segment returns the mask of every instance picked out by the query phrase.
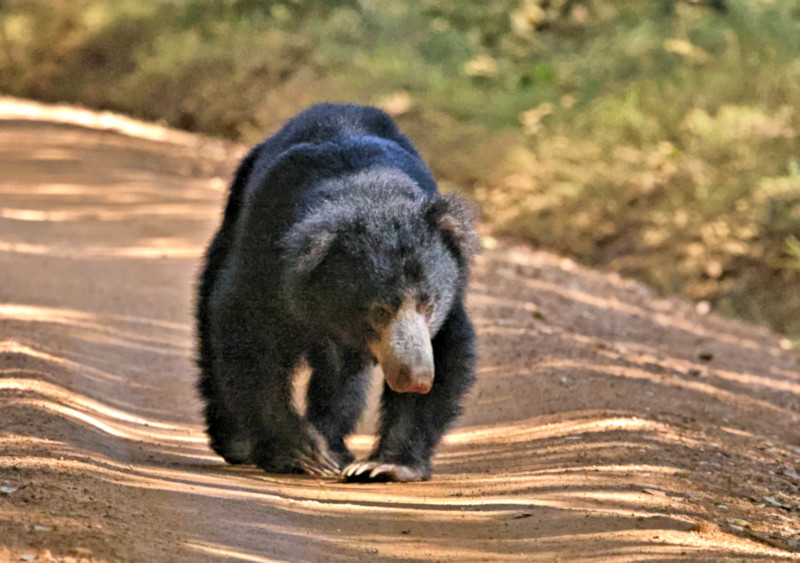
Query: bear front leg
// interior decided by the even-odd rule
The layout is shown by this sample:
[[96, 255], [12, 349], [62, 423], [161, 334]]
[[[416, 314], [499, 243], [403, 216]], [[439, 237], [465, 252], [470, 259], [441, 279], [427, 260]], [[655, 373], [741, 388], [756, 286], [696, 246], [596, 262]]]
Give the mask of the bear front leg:
[[427, 480], [431, 477], [431, 457], [435, 448], [448, 426], [460, 412], [460, 399], [473, 383], [476, 360], [475, 339], [474, 330], [462, 304], [457, 303], [445, 323], [432, 341], [435, 369], [433, 386], [428, 394], [396, 393], [385, 385], [382, 400], [382, 414], [379, 443], [367, 461], [353, 463], [342, 471], [342, 479], [349, 482], [377, 482], [394, 481], [401, 482]]
[[[219, 346], [214, 367], [217, 383], [224, 396], [229, 412], [236, 414], [244, 433], [238, 439], [250, 448], [248, 459], [267, 472], [278, 473], [306, 473], [317, 476], [337, 476], [340, 468], [329, 452], [325, 438], [297, 414], [291, 403], [291, 375], [301, 353], [298, 341], [280, 337], [270, 338], [275, 333], [260, 326], [258, 330], [246, 326], [240, 321], [238, 325], [227, 324], [227, 330], [217, 332]], [[285, 329], [277, 334], [287, 334]]]
[[355, 459], [344, 442], [344, 438], [352, 432], [365, 406], [369, 377], [372, 361], [363, 351], [347, 349], [331, 340], [326, 340], [311, 347], [306, 356], [312, 372], [307, 391], [307, 401], [306, 418], [326, 439], [332, 455], [342, 468]]

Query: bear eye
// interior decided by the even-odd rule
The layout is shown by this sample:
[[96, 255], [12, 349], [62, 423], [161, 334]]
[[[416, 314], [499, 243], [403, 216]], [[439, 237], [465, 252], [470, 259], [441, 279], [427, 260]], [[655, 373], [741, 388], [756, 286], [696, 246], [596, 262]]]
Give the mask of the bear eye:
[[374, 305], [370, 310], [368, 314], [368, 322], [374, 327], [382, 327], [388, 323], [392, 316], [392, 311], [386, 305]]

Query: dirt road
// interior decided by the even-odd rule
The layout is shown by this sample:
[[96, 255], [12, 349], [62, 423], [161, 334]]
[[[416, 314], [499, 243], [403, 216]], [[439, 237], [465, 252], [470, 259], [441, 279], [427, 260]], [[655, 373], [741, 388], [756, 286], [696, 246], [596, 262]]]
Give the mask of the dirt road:
[[[433, 481], [415, 484], [349, 485], [307, 477], [267, 475], [253, 468], [229, 468], [207, 448], [194, 386], [192, 296], [199, 258], [219, 218], [227, 180], [242, 149], [124, 120], [0, 99], [0, 246], [0, 561], [257, 561], [408, 560], [507, 561], [552, 560], [800, 560], [800, 373], [797, 350], [768, 331], [696, 312], [683, 301], [658, 299], [641, 284], [585, 269], [550, 254], [487, 239], [487, 248], [478, 261], [468, 300], [481, 338], [479, 382], [470, 395], [465, 414], [438, 450]], [[368, 419], [350, 444], [363, 456], [371, 444]]]

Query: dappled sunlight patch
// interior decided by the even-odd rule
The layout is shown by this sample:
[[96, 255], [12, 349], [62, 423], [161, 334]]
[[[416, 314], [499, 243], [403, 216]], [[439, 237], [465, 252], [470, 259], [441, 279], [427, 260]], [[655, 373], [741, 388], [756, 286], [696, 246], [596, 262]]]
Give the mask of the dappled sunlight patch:
[[534, 332], [531, 328], [520, 326], [489, 326], [485, 327], [482, 327], [482, 333], [487, 335], [508, 336], [521, 336], [534, 333]]
[[68, 105], [51, 105], [9, 97], [0, 97], [0, 116], [4, 119], [24, 119], [30, 121], [37, 121], [75, 125], [99, 130], [112, 131], [133, 137], [163, 142], [169, 142], [183, 145], [188, 144], [193, 145], [200, 141], [201, 137], [174, 129], [169, 129], [159, 125], [145, 123], [120, 114], [109, 112], [99, 112]]
[[74, 259], [112, 259], [116, 258], [131, 259], [144, 259], [148, 260], [170, 258], [188, 259], [201, 257], [204, 249], [198, 245], [186, 246], [173, 245], [167, 246], [115, 246], [93, 245], [82, 247], [34, 244], [0, 241], [0, 252]]
[[[109, 322], [139, 325], [149, 329], [160, 328], [178, 331], [187, 334], [191, 331], [190, 326], [186, 323], [172, 322], [146, 317], [105, 313], [101, 315], [76, 309], [48, 307], [10, 303], [1, 303], [0, 308], [0, 319], [41, 322], [49, 322], [61, 324], [73, 325], [96, 329], [110, 330], [114, 328]], [[146, 335], [138, 333], [139, 337], [146, 339]]]
[[142, 429], [132, 426], [125, 426], [115, 422], [111, 419], [99, 416], [90, 409], [81, 409], [64, 405], [54, 402], [30, 398], [21, 398], [19, 399], [7, 399], [3, 402], [10, 407], [17, 406], [30, 407], [53, 413], [67, 419], [80, 422], [93, 429], [114, 437], [132, 440], [151, 442], [155, 444], [172, 441], [183, 443], [206, 443], [207, 439], [204, 434], [197, 432], [192, 435], [181, 435], [189, 433], [168, 432], [162, 429], [149, 429], [147, 424], [142, 425]]
[[166, 217], [174, 219], [182, 219], [201, 220], [206, 218], [208, 214], [207, 205], [182, 203], [166, 204], [152, 204], [140, 203], [137, 196], [126, 196], [133, 201], [127, 202], [125, 194], [120, 194], [114, 197], [117, 206], [113, 207], [97, 205], [71, 205], [69, 209], [59, 209], [39, 210], [5, 207], [0, 209], [0, 218], [19, 221], [32, 222], [45, 222], [128, 221], [135, 218], [160, 217]]
[[796, 395], [800, 395], [800, 382], [796, 383], [791, 381], [782, 380], [775, 378], [761, 376], [749, 373], [742, 373], [725, 370], [715, 369], [713, 375], [717, 377], [748, 386], [758, 386], [765, 387], [772, 391], [790, 393]]
[[614, 417], [616, 418], [570, 420], [558, 423], [538, 424], [532, 420], [510, 425], [494, 425], [482, 427], [462, 429], [451, 432], [444, 438], [443, 443], [451, 445], [499, 442], [503, 444], [539, 439], [570, 436], [579, 434], [603, 432], [614, 430], [658, 432], [668, 429], [665, 425], [635, 417]]
[[[186, 325], [151, 319], [143, 319], [127, 316], [99, 315], [75, 310], [6, 304], [0, 304], [0, 320], [35, 324], [39, 327], [48, 326], [54, 329], [69, 328], [69, 337], [91, 343], [136, 350], [164, 355], [182, 355], [191, 350], [191, 342], [187, 337], [190, 328]], [[32, 347], [23, 342], [9, 341], [0, 341], [0, 349], [8, 353], [24, 354], [46, 361], [54, 361], [68, 367], [50, 351]], [[77, 368], [78, 364], [72, 363], [71, 368]]]
[[76, 372], [78, 372], [90, 379], [98, 381], [108, 380], [120, 382], [124, 379], [120, 376], [94, 367], [84, 365], [66, 358], [60, 357], [38, 349], [15, 340], [5, 340], [0, 342], [0, 354], [14, 355], [15, 354], [39, 360]]
[[[507, 472], [517, 474], [542, 471], [541, 467], [561, 467], [578, 459], [582, 460], [581, 468], [589, 464], [588, 457], [624, 465], [623, 461], [637, 454], [658, 452], [670, 447], [691, 448], [692, 440], [685, 444], [682, 439], [666, 437], [655, 438], [647, 435], [624, 435], [615, 434], [608, 436], [591, 436], [595, 441], [587, 442], [582, 435], [569, 436], [562, 439], [555, 439], [525, 442], [497, 443], [480, 446], [466, 445], [458, 449], [445, 448], [436, 456], [436, 462], [448, 471], [456, 472], [481, 469], [489, 461], [501, 463]], [[493, 479], [482, 474], [480, 478]]]
[[198, 540], [194, 540], [183, 543], [191, 551], [222, 558], [227, 561], [242, 561], [256, 563], [273, 563], [273, 559], [253, 553], [249, 553], [231, 546], [227, 546]]
[[[48, 382], [24, 378], [7, 378], [0, 379], [0, 391], [19, 391], [22, 395], [23, 399], [9, 399], [7, 404], [31, 405], [55, 412], [69, 418], [79, 419], [98, 429], [118, 437], [145, 439], [157, 443], [161, 441], [198, 442], [206, 443], [205, 433], [195, 425], [168, 423], [133, 415], [125, 411], [110, 407], [102, 403]], [[34, 395], [38, 398], [23, 398], [28, 394]]]
[[[41, 183], [43, 184], [26, 185], [26, 193], [30, 196], [34, 195], [53, 196], [73, 196], [77, 199], [82, 199], [88, 197], [99, 198], [108, 197], [108, 186], [88, 186], [80, 184], [60, 183]], [[12, 196], [19, 195], [19, 187], [16, 183], [12, 184], [6, 184], [0, 183], [0, 193]], [[1, 210], [5, 212], [7, 208]]]

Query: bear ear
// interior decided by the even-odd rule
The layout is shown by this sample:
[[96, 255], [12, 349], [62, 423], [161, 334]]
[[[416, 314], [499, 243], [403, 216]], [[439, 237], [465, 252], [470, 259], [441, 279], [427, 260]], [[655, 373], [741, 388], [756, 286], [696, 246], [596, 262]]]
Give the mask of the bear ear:
[[474, 225], [475, 217], [472, 206], [461, 198], [453, 194], [448, 194], [431, 201], [425, 212], [425, 217], [429, 225], [442, 233], [445, 242], [450, 249], [463, 264], [468, 264], [479, 249], [479, 244]]
[[309, 229], [291, 232], [283, 239], [282, 244], [284, 251], [284, 259], [295, 275], [301, 277], [308, 276], [322, 262], [336, 237], [335, 231]]

